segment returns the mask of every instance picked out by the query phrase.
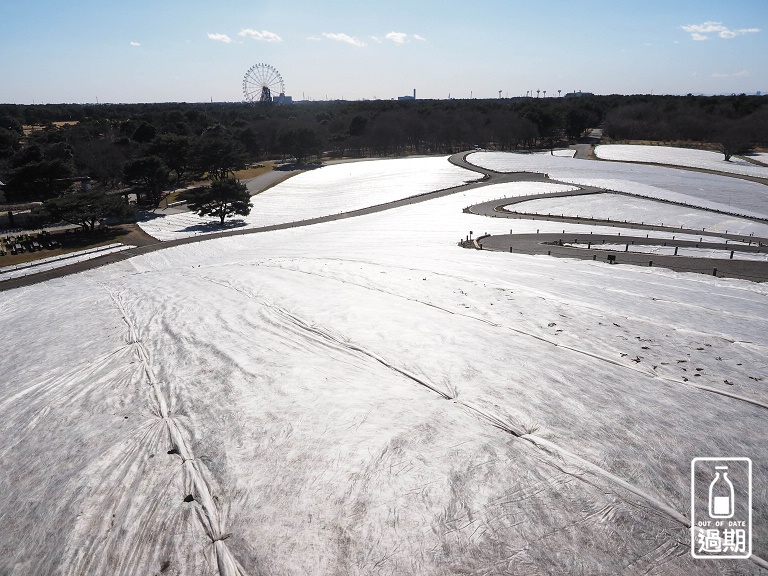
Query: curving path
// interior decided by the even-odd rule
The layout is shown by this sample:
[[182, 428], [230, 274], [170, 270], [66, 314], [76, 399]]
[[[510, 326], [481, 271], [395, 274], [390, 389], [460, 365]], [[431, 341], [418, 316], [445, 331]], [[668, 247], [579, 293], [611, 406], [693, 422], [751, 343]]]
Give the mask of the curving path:
[[[621, 235], [593, 234], [587, 230], [579, 233], [562, 231], [562, 233], [530, 234], [510, 234], [486, 236], [477, 239], [480, 248], [499, 251], [603, 261], [607, 263], [609, 254], [613, 262], [643, 266], [660, 266], [680, 272], [694, 272], [759, 281], [768, 281], [768, 262], [750, 260], [705, 258], [587, 249], [566, 245], [570, 243], [581, 243], [667, 246], [684, 248], [699, 247], [700, 242], [675, 239], [651, 239], [646, 235]], [[720, 242], [707, 242], [703, 247], [737, 253], [768, 252], [768, 239], [750, 236], [710, 232], [690, 229], [579, 217], [559, 216], [546, 216], [509, 210], [502, 207], [535, 199], [602, 193], [608, 190], [581, 185], [580, 190], [529, 195], [480, 203], [466, 209], [469, 213], [496, 218], [522, 219], [616, 227], [641, 231], [657, 231], [698, 236], [747, 242], [747, 246], [727, 244]], [[488, 178], [483, 182], [490, 184], [519, 181], [539, 181], [570, 185], [550, 178], [546, 174], [501, 173], [472, 165], [466, 159], [467, 154], [450, 157], [454, 164], [485, 174]], [[764, 222], [764, 219], [741, 217], [747, 219]], [[714, 212], [720, 211], [704, 208], [697, 209]], [[613, 194], [635, 195], [612, 191]], [[665, 203], [678, 204], [670, 201], [658, 200]], [[467, 242], [466, 247], [476, 247]]]
[[[344, 213], [257, 228], [237, 229], [161, 242], [150, 243], [120, 252], [106, 255], [86, 261], [22, 277], [0, 281], [0, 291], [5, 291], [76, 273], [121, 261], [143, 254], [176, 246], [206, 241], [224, 237], [252, 234], [306, 226], [365, 215], [438, 198], [488, 185], [515, 182], [548, 182], [572, 186], [572, 184], [551, 179], [547, 174], [524, 172], [499, 172], [477, 166], [467, 161], [467, 157], [473, 151], [465, 151], [451, 155], [448, 159], [452, 164], [478, 174], [482, 177], [459, 186], [435, 191]], [[528, 235], [486, 237], [483, 241], [484, 248], [533, 254], [545, 254], [575, 258], [596, 259], [595, 254], [576, 248], [546, 246], [545, 242], [567, 241], [565, 235]], [[762, 262], [725, 261], [721, 260], [684, 258], [693, 268], [684, 266], [680, 258], [654, 256], [656, 264], [681, 271], [706, 271], [711, 273], [713, 267], [718, 267], [718, 276], [732, 276], [751, 279], [768, 280], [768, 266], [761, 266]], [[473, 213], [496, 217], [557, 220], [561, 221], [605, 225], [603, 221], [580, 218], [549, 218], [511, 213], [503, 214], [497, 209], [502, 203], [507, 205], [533, 197], [528, 196], [480, 204], [469, 209]], [[572, 195], [605, 192], [600, 188], [582, 187], [577, 191], [553, 194], [562, 195]], [[622, 223], [623, 228], [654, 229], [668, 231], [663, 227], [653, 227]], [[716, 236], [744, 240], [743, 236], [717, 234]], [[701, 234], [703, 232], [675, 229], [679, 233]], [[622, 256], [621, 263], [633, 263], [632, 258]], [[646, 266], [648, 261], [647, 255], [640, 255]], [[627, 237], [629, 241], [643, 239], [639, 237]], [[697, 263], [693, 260], [701, 260], [706, 262]], [[752, 271], [752, 275], [747, 274], [748, 269]]]
[[[118, 253], [107, 255], [82, 262], [22, 277], [0, 281], [0, 292], [30, 285], [48, 280], [66, 276], [128, 259], [132, 257], [167, 248], [226, 237], [260, 233], [284, 229], [295, 228], [370, 214], [411, 204], [430, 200], [492, 183], [518, 181], [523, 179], [538, 180], [544, 176], [536, 174], [521, 175], [517, 180], [513, 175], [496, 173], [493, 178], [477, 180], [459, 186], [431, 192], [348, 212], [287, 223], [256, 228], [240, 229], [230, 229], [225, 231], [161, 242], [157, 241]], [[463, 158], [470, 152], [463, 152], [453, 156], [449, 160], [458, 166], [464, 167], [471, 171], [483, 173], [484, 171], [468, 163]], [[453, 159], [457, 157], [461, 157], [457, 162]]]

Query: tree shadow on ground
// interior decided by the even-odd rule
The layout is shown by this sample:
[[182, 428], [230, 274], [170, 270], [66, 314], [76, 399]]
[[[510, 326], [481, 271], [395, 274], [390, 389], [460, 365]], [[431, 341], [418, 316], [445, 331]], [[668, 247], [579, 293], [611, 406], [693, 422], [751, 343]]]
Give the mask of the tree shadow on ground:
[[217, 232], [240, 228], [246, 226], [248, 223], [244, 220], [238, 219], [226, 221], [223, 225], [218, 221], [213, 221], [187, 226], [180, 231], [185, 232], [199, 232], [208, 233]]
[[285, 163], [273, 166], [273, 170], [278, 171], [312, 170], [319, 168], [323, 166], [323, 163], [313, 162], [307, 163]]
[[138, 222], [142, 222], [149, 221], [160, 218], [165, 218], [166, 214], [159, 213], [142, 210], [138, 214], [136, 220]]

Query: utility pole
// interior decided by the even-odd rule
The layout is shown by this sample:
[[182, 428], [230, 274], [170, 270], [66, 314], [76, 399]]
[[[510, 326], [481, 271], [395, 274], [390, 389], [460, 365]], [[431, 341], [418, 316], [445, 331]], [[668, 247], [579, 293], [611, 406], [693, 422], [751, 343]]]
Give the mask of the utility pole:
[[537, 98], [539, 97], [541, 90], [539, 89], [537, 89]]

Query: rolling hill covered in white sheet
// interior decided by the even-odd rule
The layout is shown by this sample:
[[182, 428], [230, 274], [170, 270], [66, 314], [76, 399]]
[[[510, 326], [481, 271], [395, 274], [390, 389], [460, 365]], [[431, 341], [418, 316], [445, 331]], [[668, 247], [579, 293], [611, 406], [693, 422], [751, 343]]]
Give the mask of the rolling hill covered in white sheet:
[[[462, 213], [463, 207], [506, 195], [492, 186], [364, 216], [299, 228], [210, 240], [163, 250], [88, 272], [0, 293], [0, 323], [5, 338], [0, 375], [0, 574], [296, 574], [764, 574], [768, 549], [768, 370], [768, 288], [762, 284], [649, 268], [462, 249], [456, 243], [470, 232], [507, 233], [511, 222]], [[754, 461], [753, 560], [696, 561], [690, 555], [690, 470], [692, 457], [745, 455]], [[523, 159], [563, 181], [610, 179], [628, 188], [645, 186], [715, 202], [723, 177], [700, 174], [681, 191], [675, 170], [540, 156]], [[362, 194], [375, 164], [377, 204], [385, 181], [392, 177], [398, 198], [420, 193], [433, 173], [435, 189], [447, 186], [441, 164], [418, 159], [357, 163], [317, 180], [315, 192], [343, 207], [345, 193]], [[258, 213], [297, 203], [324, 167], [253, 198]], [[747, 197], [759, 184], [735, 181], [744, 210], [764, 210], [763, 200]], [[560, 230], [564, 224], [514, 220], [516, 229]], [[399, 177], [400, 162], [422, 173], [418, 187]], [[478, 177], [468, 172], [454, 183]]]

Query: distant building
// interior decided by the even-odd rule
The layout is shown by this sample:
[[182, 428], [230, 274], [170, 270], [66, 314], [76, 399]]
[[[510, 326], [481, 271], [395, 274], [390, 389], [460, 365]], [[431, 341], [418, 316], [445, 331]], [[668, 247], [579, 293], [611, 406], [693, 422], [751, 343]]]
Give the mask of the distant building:
[[415, 100], [416, 98], [416, 89], [413, 90], [413, 94], [412, 96], [406, 95], [408, 96], [402, 96], [398, 97], [398, 101], [402, 101]]
[[566, 98], [572, 98], [585, 97], [594, 96], [594, 94], [593, 93], [578, 91], [579, 92], [574, 92], [568, 93], [562, 97]]
[[281, 93], [277, 96], [273, 96], [273, 103], [278, 104], [289, 104], [293, 103], [292, 97], [291, 96], [287, 96], [283, 93]]

